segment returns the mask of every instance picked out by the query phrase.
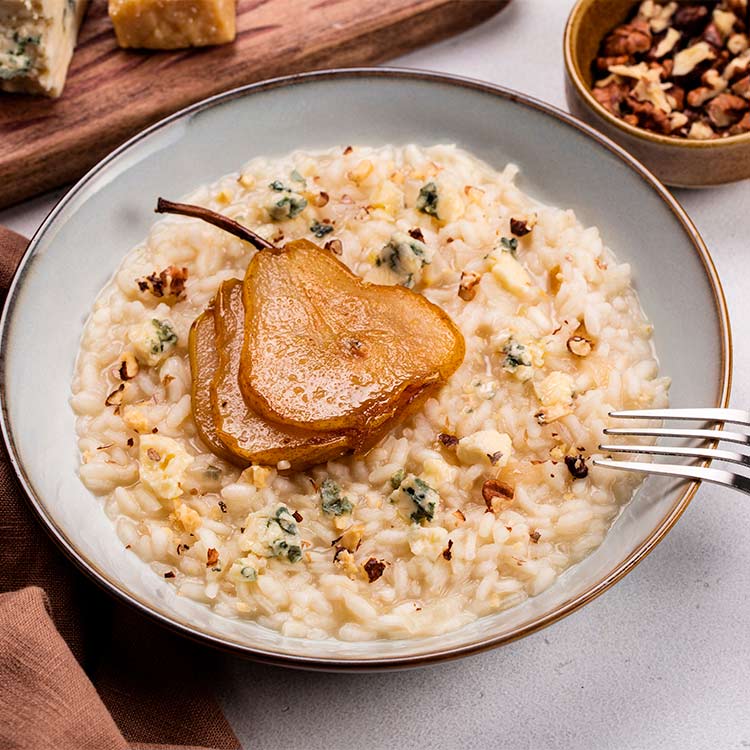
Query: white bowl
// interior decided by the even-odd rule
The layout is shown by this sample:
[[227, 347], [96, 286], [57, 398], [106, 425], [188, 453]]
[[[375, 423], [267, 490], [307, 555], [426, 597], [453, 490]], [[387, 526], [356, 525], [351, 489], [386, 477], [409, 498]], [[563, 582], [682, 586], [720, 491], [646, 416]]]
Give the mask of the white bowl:
[[635, 566], [668, 531], [688, 505], [696, 485], [650, 477], [616, 521], [601, 547], [558, 579], [550, 589], [512, 609], [479, 620], [455, 632], [431, 638], [350, 643], [289, 638], [249, 622], [221, 617], [202, 605], [183, 598], [119, 542], [113, 525], [79, 479], [74, 417], [67, 400], [82, 327], [95, 298], [127, 252], [148, 233], [157, 195], [176, 197], [236, 169], [252, 157], [343, 144], [456, 143], [499, 169], [510, 160], [521, 165], [520, 187], [543, 201], [572, 208], [585, 225], [596, 224], [621, 260], [631, 262], [642, 303], [655, 326], [655, 342], [664, 373], [673, 377], [672, 405], [725, 406], [728, 400], [731, 366], [730, 330], [723, 294], [711, 259], [695, 228], [671, 195], [641, 166], [609, 140], [565, 114], [519, 94], [474, 81], [403, 70], [375, 69], [331, 71], [269, 81], [223, 94], [186, 109], [139, 134], [96, 166], [63, 198], [34, 237], [12, 285], [2, 318], [2, 428], [14, 465], [36, 512], [68, 555], [109, 591], [183, 634], [268, 662], [322, 669], [373, 669], [438, 661], [506, 643], [557, 620], [597, 596]]

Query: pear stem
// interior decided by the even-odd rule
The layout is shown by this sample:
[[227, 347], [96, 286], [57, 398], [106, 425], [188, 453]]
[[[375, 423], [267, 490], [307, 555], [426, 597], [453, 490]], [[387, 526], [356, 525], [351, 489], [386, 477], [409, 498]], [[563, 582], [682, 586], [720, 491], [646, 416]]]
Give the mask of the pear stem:
[[155, 212], [177, 214], [197, 218], [207, 222], [251, 244], [259, 250], [269, 249], [280, 253], [280, 249], [254, 232], [228, 217], [204, 207], [189, 204], [174, 202], [158, 196]]

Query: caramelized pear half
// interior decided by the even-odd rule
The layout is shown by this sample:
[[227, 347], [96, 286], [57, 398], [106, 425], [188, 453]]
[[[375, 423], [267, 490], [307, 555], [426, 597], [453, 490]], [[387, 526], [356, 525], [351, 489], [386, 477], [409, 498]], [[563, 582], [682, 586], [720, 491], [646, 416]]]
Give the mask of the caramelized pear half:
[[219, 357], [216, 345], [216, 332], [213, 307], [209, 308], [198, 316], [192, 325], [189, 334], [189, 356], [192, 376], [191, 381], [191, 401], [193, 417], [198, 432], [202, 440], [213, 453], [222, 458], [237, 463], [238, 459], [220, 440], [216, 428], [211, 401], [211, 387], [218, 368]]
[[359, 444], [370, 443], [366, 436], [402, 417], [399, 410], [422, 402], [425, 390], [440, 386], [460, 366], [466, 350], [462, 334], [444, 312], [421, 295], [400, 286], [385, 286], [366, 283], [329, 252], [304, 239], [288, 243], [282, 251], [262, 250], [255, 255], [248, 268], [242, 288], [246, 318], [239, 382], [246, 401], [256, 412], [273, 421], [287, 425], [316, 430], [347, 430], [359, 434]]
[[258, 414], [245, 402], [238, 383], [238, 376], [244, 337], [245, 313], [242, 295], [242, 281], [235, 279], [224, 282], [218, 290], [214, 305], [216, 340], [218, 363], [211, 387], [211, 405], [216, 432], [220, 441], [235, 455], [246, 462], [273, 465], [282, 460], [288, 460], [294, 469], [302, 469], [340, 456], [349, 451], [353, 440], [345, 434], [322, 431], [312, 432], [270, 422]]

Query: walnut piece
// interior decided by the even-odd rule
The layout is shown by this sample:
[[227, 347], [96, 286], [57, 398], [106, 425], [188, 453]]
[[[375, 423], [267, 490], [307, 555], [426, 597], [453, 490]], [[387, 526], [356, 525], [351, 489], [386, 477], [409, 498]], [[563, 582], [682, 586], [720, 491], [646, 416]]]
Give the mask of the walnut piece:
[[715, 58], [715, 52], [707, 42], [701, 41], [675, 54], [672, 75], [676, 77], [684, 76], [691, 72], [698, 64]]
[[736, 95], [725, 92], [714, 98], [709, 104], [706, 109], [709, 118], [711, 122], [715, 127], [720, 128], [727, 127], [740, 119], [743, 112], [747, 107], [747, 103], [745, 99]]
[[603, 45], [604, 56], [632, 55], [638, 52], [644, 52], [650, 49], [652, 41], [652, 37], [648, 21], [637, 19], [631, 23], [615, 28], [605, 39]]
[[461, 277], [458, 289], [458, 296], [465, 301], [470, 301], [474, 299], [477, 293], [477, 287], [481, 280], [481, 275], [473, 272], [467, 272], [465, 271], [461, 273]]
[[136, 280], [139, 290], [143, 292], [149, 292], [158, 298], [173, 298], [175, 301], [181, 298], [185, 291], [185, 286], [188, 276], [188, 269], [184, 267], [181, 268], [174, 265], [171, 265], [159, 272], [155, 272], [145, 277], [140, 278]]
[[489, 479], [484, 482], [482, 489], [482, 495], [488, 510], [492, 512], [497, 513], [510, 507], [514, 498], [514, 491], [513, 487], [506, 483], [498, 480]]

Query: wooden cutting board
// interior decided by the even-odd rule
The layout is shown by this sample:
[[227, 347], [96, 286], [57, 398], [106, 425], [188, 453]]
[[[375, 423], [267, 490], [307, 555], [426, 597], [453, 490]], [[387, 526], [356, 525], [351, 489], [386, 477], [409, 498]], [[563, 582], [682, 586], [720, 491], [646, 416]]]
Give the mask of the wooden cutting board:
[[168, 52], [129, 51], [118, 48], [107, 12], [107, 0], [93, 0], [83, 25], [63, 96], [57, 100], [0, 93], [0, 208], [78, 178], [109, 151], [142, 128], [179, 109], [215, 93], [266, 78], [315, 69], [379, 63], [417, 47], [455, 34], [494, 15], [509, 0], [246, 0], [238, 1], [237, 38], [233, 44], [218, 47]]

